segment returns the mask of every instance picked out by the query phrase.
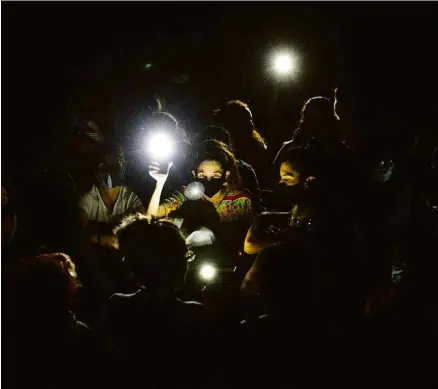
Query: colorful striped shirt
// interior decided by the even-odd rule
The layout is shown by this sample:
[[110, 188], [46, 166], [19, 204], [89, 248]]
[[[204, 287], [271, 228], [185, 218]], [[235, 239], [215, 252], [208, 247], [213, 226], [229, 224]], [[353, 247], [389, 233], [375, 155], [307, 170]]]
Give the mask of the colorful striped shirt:
[[[216, 208], [218, 214], [221, 222], [237, 221], [246, 218], [252, 218], [252, 206], [250, 196], [246, 191], [229, 191]], [[176, 191], [169, 197], [163, 203], [168, 213], [176, 210], [180, 208], [187, 198], [181, 191]]]

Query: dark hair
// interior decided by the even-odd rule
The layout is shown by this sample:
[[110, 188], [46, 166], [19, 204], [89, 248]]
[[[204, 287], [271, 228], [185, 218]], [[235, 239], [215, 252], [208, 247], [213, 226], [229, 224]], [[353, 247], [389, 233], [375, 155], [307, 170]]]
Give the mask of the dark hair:
[[178, 122], [174, 116], [167, 112], [157, 111], [159, 112], [154, 112], [151, 116], [147, 121], [146, 125], [147, 129], [152, 129], [155, 127], [162, 127], [169, 130], [178, 140], [183, 141], [189, 141], [186, 132], [180, 127]]
[[328, 117], [332, 118], [334, 114], [332, 102], [329, 98], [321, 96], [317, 96], [309, 99], [305, 102], [302, 108], [301, 113], [301, 120], [303, 121], [308, 113], [312, 110], [314, 112], [318, 115], [320, 115], [324, 117]]
[[201, 142], [209, 140], [216, 140], [221, 142], [227, 145], [227, 147], [231, 147], [231, 141], [229, 132], [224, 128], [219, 126], [207, 126], [198, 134], [197, 138], [197, 142]]
[[236, 159], [225, 143], [215, 140], [207, 140], [198, 145], [197, 153], [193, 165], [194, 171], [203, 161], [215, 161], [219, 162], [223, 169], [230, 172], [228, 183], [229, 188], [233, 190], [241, 188], [241, 179], [237, 167]]
[[102, 152], [106, 155], [111, 155], [115, 157], [118, 161], [124, 162], [125, 160], [123, 149], [121, 145], [117, 143], [112, 142], [110, 143], [106, 143], [104, 147], [102, 148]]
[[18, 300], [23, 305], [29, 310], [38, 310], [44, 317], [44, 314], [58, 313], [62, 311], [68, 311], [71, 302], [76, 291], [76, 273], [72, 264], [70, 257], [63, 253], [51, 253], [28, 258], [21, 260], [11, 274], [14, 285], [12, 286], [16, 292]]
[[[231, 100], [226, 103], [224, 108], [218, 111], [221, 118], [226, 129], [233, 133], [234, 126], [238, 126], [240, 130], [244, 129], [246, 124], [248, 129], [251, 133], [252, 138], [256, 141], [259, 146], [267, 150], [266, 144], [263, 138], [260, 134], [254, 127], [252, 120], [252, 114], [247, 104], [239, 100]], [[250, 123], [251, 129], [249, 126]]]
[[304, 179], [308, 177], [313, 175], [312, 162], [310, 154], [305, 148], [301, 147], [292, 147], [282, 152], [278, 161], [278, 166], [285, 162], [291, 162], [299, 173], [303, 176]]
[[305, 146], [312, 136], [312, 130], [316, 129], [323, 125], [329, 129], [336, 120], [333, 104], [329, 98], [320, 96], [316, 96], [309, 99], [304, 103], [301, 112], [301, 116], [298, 128], [295, 130], [293, 138], [295, 143]]
[[120, 251], [131, 268], [135, 276], [145, 283], [145, 286], [154, 289], [162, 287], [167, 288], [174, 289], [182, 283], [187, 269], [187, 260], [186, 256], [188, 251], [184, 238], [176, 226], [169, 222], [152, 220], [141, 214], [137, 214], [126, 217], [114, 231], [118, 238]]

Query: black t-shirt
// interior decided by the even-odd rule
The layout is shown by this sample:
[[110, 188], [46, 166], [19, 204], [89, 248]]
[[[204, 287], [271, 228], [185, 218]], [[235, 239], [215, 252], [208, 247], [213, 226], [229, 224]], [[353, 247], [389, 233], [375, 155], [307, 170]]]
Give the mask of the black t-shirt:
[[263, 211], [262, 207], [259, 183], [255, 172], [251, 165], [241, 160], [237, 160], [237, 166], [239, 174], [241, 178], [242, 184], [242, 189], [248, 191], [251, 195], [251, 200], [252, 208], [255, 215]]
[[209, 359], [215, 351], [215, 337], [209, 320], [203, 305], [195, 302], [187, 302], [174, 298], [159, 302], [144, 290], [129, 295], [115, 294], [110, 299], [103, 320], [103, 328], [112, 343], [123, 353], [125, 362], [120, 365], [120, 372], [123, 377], [128, 376], [127, 386], [141, 384], [155, 386], [176, 388], [197, 387], [209, 387], [210, 383], [214, 385], [214, 380], [211, 376], [213, 362]]
[[13, 321], [22, 317], [13, 315], [7, 319], [6, 328], [9, 336], [5, 344], [5, 372], [4, 377], [5, 387], [15, 388], [36, 387], [56, 388], [99, 387], [110, 387], [112, 371], [112, 365], [115, 356], [113, 348], [106, 342], [101, 340], [93, 331], [84, 324], [76, 321], [72, 315], [67, 321], [63, 320], [58, 322], [56, 317], [52, 320], [42, 312], [38, 312], [42, 315], [38, 318], [34, 316], [25, 321], [21, 319], [17, 326]]

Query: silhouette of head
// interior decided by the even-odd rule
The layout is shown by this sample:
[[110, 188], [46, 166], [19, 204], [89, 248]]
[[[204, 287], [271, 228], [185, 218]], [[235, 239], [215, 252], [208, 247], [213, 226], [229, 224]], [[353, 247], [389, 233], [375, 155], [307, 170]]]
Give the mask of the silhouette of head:
[[144, 215], [138, 214], [125, 218], [115, 231], [119, 241], [119, 249], [127, 264], [131, 269], [134, 275], [139, 282], [150, 290], [174, 290], [183, 282], [187, 268], [187, 261], [186, 257], [188, 250], [184, 238], [176, 226], [169, 222], [151, 220]]

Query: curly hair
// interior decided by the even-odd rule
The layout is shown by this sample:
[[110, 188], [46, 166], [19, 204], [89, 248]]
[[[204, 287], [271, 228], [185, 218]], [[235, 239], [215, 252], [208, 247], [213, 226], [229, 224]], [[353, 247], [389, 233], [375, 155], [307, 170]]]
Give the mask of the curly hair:
[[167, 287], [174, 288], [183, 282], [187, 267], [187, 261], [186, 257], [188, 250], [184, 238], [178, 229], [173, 223], [151, 219], [139, 213], [138, 214], [129, 216], [123, 219], [119, 226], [114, 229], [114, 233], [118, 238], [120, 251], [135, 275], [145, 283], [147, 287], [154, 288]]
[[74, 296], [77, 291], [77, 276], [74, 264], [68, 255], [61, 253], [47, 253], [21, 259], [17, 264], [12, 273], [14, 282], [14, 288], [19, 289], [17, 293], [26, 301], [25, 305], [31, 309], [53, 309], [57, 310], [68, 309], [69, 305], [73, 300]]
[[167, 112], [159, 111], [153, 113], [147, 121], [146, 127], [153, 130], [153, 127], [160, 127], [167, 129], [177, 138], [182, 141], [188, 141], [187, 135], [183, 128], [181, 128], [177, 120], [174, 116]]
[[236, 159], [233, 153], [229, 149], [226, 144], [220, 141], [211, 139], [203, 142], [198, 145], [197, 153], [194, 159], [193, 167], [194, 171], [204, 161], [217, 161], [225, 171], [229, 171], [230, 173], [228, 181], [228, 186], [231, 190], [235, 190], [241, 188], [241, 178], [238, 171]]

